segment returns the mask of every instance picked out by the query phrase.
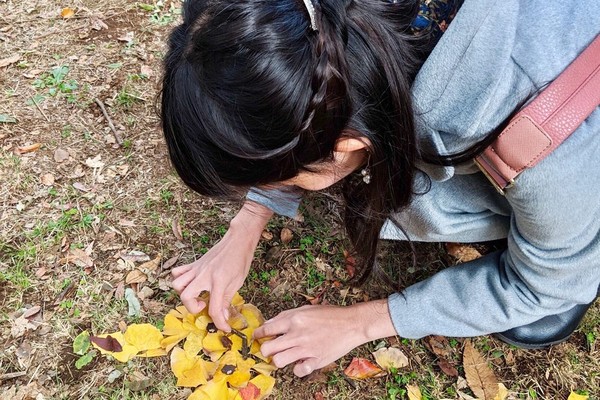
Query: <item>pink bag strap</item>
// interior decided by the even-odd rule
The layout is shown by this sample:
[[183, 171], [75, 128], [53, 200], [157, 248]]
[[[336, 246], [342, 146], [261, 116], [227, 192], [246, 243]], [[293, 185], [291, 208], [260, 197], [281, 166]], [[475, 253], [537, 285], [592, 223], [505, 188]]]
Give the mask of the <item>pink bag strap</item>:
[[529, 104], [514, 117], [494, 142], [475, 158], [475, 162], [500, 193], [504, 194], [504, 190], [514, 185], [514, 180], [524, 169], [533, 167], [559, 146], [567, 137], [571, 135], [600, 104], [600, 34], [556, 79]]

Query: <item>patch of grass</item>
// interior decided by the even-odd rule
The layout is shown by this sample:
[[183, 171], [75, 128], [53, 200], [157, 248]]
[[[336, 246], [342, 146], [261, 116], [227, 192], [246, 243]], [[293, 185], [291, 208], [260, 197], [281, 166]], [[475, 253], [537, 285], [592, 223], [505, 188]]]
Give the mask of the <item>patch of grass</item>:
[[74, 95], [74, 92], [79, 86], [76, 80], [72, 79], [67, 79], [70, 69], [67, 65], [62, 65], [54, 68], [37, 79], [33, 82], [33, 86], [38, 89], [47, 89], [47, 92], [50, 96], [55, 97], [60, 94], [62, 94], [66, 96], [68, 102], [74, 103], [76, 99]]
[[171, 2], [170, 7], [165, 7], [165, 0], [156, 0], [153, 4], [139, 3], [138, 6], [142, 9], [150, 13], [151, 13], [150, 20], [154, 23], [161, 25], [168, 25], [172, 23], [181, 13], [181, 9], [175, 6], [174, 2]]

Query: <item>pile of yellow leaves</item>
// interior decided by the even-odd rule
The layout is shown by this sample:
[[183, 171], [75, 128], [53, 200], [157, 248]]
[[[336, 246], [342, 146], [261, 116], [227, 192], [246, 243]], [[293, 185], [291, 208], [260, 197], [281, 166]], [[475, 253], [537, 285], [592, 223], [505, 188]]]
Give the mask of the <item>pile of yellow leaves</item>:
[[167, 355], [170, 351], [171, 368], [177, 379], [177, 386], [196, 388], [187, 400], [257, 400], [266, 398], [272, 391], [276, 380], [270, 375], [276, 368], [260, 352], [260, 343], [253, 339], [253, 331], [265, 322], [259, 309], [251, 304], [246, 304], [241, 296], [237, 293], [229, 310], [232, 333], [226, 333], [217, 329], [208, 314], [206, 306], [200, 314], [190, 314], [182, 305], [171, 311], [164, 317], [164, 327], [162, 332], [151, 324], [133, 324], [127, 327], [124, 333], [118, 332], [90, 337], [91, 344], [103, 354], [107, 354], [122, 362], [126, 362], [135, 357], [154, 357]]

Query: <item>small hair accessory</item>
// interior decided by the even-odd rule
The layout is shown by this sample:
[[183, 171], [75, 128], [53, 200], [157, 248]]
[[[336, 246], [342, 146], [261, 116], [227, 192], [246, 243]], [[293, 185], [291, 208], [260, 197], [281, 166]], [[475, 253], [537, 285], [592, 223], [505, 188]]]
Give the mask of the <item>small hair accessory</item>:
[[303, 0], [304, 3], [307, 10], [309, 14], [311, 25], [311, 29], [312, 27], [313, 31], [317, 31], [316, 14], [314, 6], [312, 2], [314, 0]]

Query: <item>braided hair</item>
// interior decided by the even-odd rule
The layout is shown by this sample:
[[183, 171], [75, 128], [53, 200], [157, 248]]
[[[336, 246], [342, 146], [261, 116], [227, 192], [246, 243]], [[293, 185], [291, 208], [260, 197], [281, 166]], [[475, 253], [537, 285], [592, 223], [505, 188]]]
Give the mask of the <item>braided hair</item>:
[[419, 8], [417, 0], [327, 0], [313, 1], [318, 30], [312, 30], [309, 13], [302, 0], [239, 0], [235, 2], [220, 0], [187, 0], [184, 4], [183, 23], [174, 29], [169, 38], [169, 49], [165, 58], [161, 106], [162, 125], [172, 164], [185, 184], [198, 193], [215, 197], [238, 196], [250, 187], [276, 183], [293, 177], [313, 164], [332, 159], [336, 141], [343, 136], [356, 135], [367, 137], [370, 143], [371, 185], [357, 185], [351, 177], [346, 180], [343, 190], [346, 203], [345, 219], [347, 231], [363, 268], [358, 280], [363, 282], [373, 269], [380, 228], [391, 213], [407, 205], [411, 197], [417, 151], [410, 91], [410, 86], [420, 63], [416, 40], [410, 33], [410, 24]]

